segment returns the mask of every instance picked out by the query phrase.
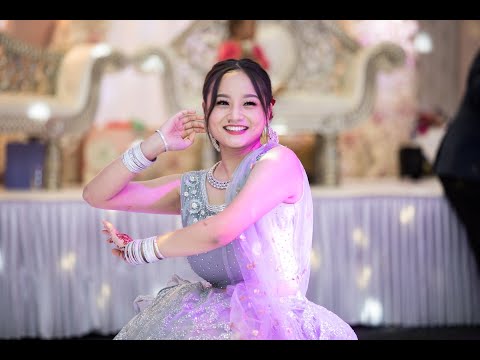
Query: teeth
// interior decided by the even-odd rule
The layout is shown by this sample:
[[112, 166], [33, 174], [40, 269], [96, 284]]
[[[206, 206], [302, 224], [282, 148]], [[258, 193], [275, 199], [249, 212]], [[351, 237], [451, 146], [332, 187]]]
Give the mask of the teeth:
[[242, 131], [246, 129], [247, 129], [247, 127], [241, 126], [226, 126], [225, 129], [229, 131]]

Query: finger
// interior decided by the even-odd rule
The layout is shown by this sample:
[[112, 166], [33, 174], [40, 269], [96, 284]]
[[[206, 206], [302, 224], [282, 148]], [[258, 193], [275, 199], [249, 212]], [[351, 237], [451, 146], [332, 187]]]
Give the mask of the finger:
[[124, 241], [117, 236], [116, 235], [112, 235], [112, 239], [114, 244], [119, 248], [123, 248], [124, 246]]
[[187, 110], [183, 110], [176, 114], [178, 119], [183, 119], [184, 117], [188, 117], [190, 115], [194, 115], [196, 112], [196, 110], [188, 109]]
[[105, 234], [110, 234], [110, 231], [106, 229], [102, 229], [101, 232]]
[[200, 129], [196, 128], [193, 130], [197, 133], [206, 133], [206, 129]]
[[109, 222], [106, 220], [102, 220], [102, 224], [104, 225], [104, 229], [109, 230], [110, 230], [114, 229], [113, 225]]
[[187, 124], [183, 125], [183, 131], [190, 131], [194, 129], [193, 124], [191, 123], [185, 123]]
[[123, 251], [122, 251], [118, 249], [112, 249], [111, 251], [113, 255], [114, 255], [122, 259], [123, 261], [124, 259]]
[[187, 138], [193, 133], [206, 133], [206, 130], [202, 128], [190, 128], [188, 129], [183, 129], [179, 131], [179, 134], [181, 138], [185, 140]]
[[182, 120], [184, 124], [191, 121], [204, 121], [204, 117], [203, 115], [195, 114], [192, 114], [184, 116]]
[[202, 120], [190, 120], [192, 121], [185, 122], [183, 125], [183, 129], [200, 128], [205, 128], [206, 126], [205, 122]]
[[201, 123], [205, 123], [205, 119], [204, 121], [203, 116], [196, 116], [192, 117], [184, 118], [182, 122], [184, 125], [188, 123], [192, 123], [196, 122]]
[[194, 142], [196, 133], [197, 132], [193, 131], [185, 137], [184, 140], [188, 146], [192, 144]]
[[184, 139], [189, 138], [189, 136], [193, 133], [195, 133], [194, 129], [188, 129], [190, 130], [185, 130], [182, 134], [182, 138]]
[[194, 120], [196, 121], [192, 121], [189, 123], [192, 128], [196, 128], [205, 129], [205, 122], [202, 120]]
[[104, 230], [106, 230], [110, 233], [112, 234], [116, 234], [118, 232], [114, 226], [113, 225], [113, 224], [106, 220], [103, 220], [104, 228], [105, 226]]
[[195, 122], [189, 122], [185, 124], [184, 125], [184, 129], [185, 131], [192, 130], [201, 130], [201, 131], [205, 130], [205, 125], [202, 123], [197, 121]]

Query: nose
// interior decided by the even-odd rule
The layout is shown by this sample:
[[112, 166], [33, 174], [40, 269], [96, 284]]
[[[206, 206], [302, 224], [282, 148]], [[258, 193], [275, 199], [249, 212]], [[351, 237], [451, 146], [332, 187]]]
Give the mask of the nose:
[[244, 118], [241, 106], [233, 106], [229, 117], [228, 120], [229, 123], [233, 123], [238, 122], [243, 120]]

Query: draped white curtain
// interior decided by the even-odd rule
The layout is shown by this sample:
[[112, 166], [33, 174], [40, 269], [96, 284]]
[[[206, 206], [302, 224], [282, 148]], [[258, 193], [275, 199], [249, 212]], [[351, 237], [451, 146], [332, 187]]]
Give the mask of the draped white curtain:
[[116, 333], [134, 314], [133, 301], [139, 294], [154, 294], [167, 283], [174, 272], [188, 279], [196, 277], [184, 259], [170, 259], [145, 266], [132, 267], [112, 255], [104, 236], [100, 232], [102, 219], [109, 219], [121, 230], [129, 233], [135, 237], [145, 237], [169, 231], [179, 226], [177, 217], [105, 211], [92, 208], [81, 200], [39, 201], [0, 201], [0, 338], [14, 338], [29, 337], [50, 338], [78, 336], [95, 331], [105, 334]]
[[468, 245], [465, 232], [443, 197], [403, 196], [360, 197], [316, 198], [314, 202], [314, 260], [308, 297], [338, 314], [351, 324], [418, 327], [480, 324], [480, 279], [475, 267], [473, 255]]

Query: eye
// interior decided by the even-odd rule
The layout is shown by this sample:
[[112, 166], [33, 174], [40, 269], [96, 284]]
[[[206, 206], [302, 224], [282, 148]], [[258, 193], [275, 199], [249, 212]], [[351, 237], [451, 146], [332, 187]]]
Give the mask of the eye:
[[256, 102], [252, 101], [248, 101], [243, 105], [250, 106], [255, 106], [257, 105]]
[[216, 105], [228, 105], [228, 102], [225, 100], [218, 100], [216, 103]]

